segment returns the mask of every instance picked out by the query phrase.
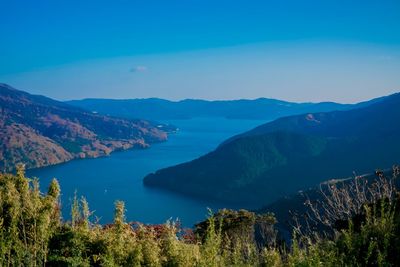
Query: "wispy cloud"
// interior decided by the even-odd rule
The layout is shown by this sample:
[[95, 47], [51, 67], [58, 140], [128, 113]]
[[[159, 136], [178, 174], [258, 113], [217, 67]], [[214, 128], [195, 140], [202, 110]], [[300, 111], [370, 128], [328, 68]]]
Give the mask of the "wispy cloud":
[[389, 61], [394, 59], [394, 57], [390, 55], [380, 55], [379, 57], [378, 55], [378, 60], [383, 61]]
[[130, 72], [134, 73], [137, 72], [145, 72], [149, 69], [145, 66], [139, 65], [137, 66], [135, 66], [130, 69]]

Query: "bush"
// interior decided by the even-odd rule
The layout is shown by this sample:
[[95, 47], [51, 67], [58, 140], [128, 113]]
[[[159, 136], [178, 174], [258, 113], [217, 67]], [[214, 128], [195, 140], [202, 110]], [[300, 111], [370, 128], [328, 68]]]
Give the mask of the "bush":
[[[182, 229], [178, 221], [169, 221], [163, 225], [130, 224], [126, 222], [124, 203], [118, 200], [115, 204], [114, 223], [107, 225], [101, 225], [92, 222], [88, 202], [75, 196], [71, 210], [72, 220], [68, 222], [61, 221], [59, 199], [60, 189], [56, 180], [52, 181], [46, 194], [40, 194], [38, 181], [29, 179], [24, 176], [23, 168], [19, 167], [16, 175], [0, 174], [0, 266], [167, 266], [171, 267], [210, 266], [392, 266], [400, 266], [400, 197], [395, 187], [388, 187], [390, 183], [380, 176], [380, 186], [372, 185], [368, 188], [370, 196], [375, 196], [362, 204], [353, 205], [360, 199], [351, 199], [349, 203], [340, 206], [337, 201], [357, 196], [351, 193], [355, 185], [332, 188], [333, 195], [326, 194], [328, 200], [324, 205], [332, 209], [326, 215], [315, 214], [325, 222], [330, 222], [330, 226], [334, 227], [334, 235], [323, 235], [319, 233], [295, 235], [290, 246], [283, 246], [276, 242], [276, 232], [273, 227], [276, 221], [272, 214], [259, 215], [245, 210], [234, 211], [225, 209], [210, 215], [207, 220], [195, 226], [194, 232]], [[340, 221], [326, 220], [330, 213], [340, 217]], [[383, 190], [387, 190], [378, 197], [373, 190]], [[345, 207], [352, 207], [346, 218]]]

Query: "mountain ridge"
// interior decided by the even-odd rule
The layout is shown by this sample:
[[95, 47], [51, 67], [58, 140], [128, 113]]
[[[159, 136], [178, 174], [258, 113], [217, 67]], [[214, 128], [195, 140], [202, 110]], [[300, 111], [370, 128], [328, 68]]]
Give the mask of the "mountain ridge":
[[32, 95], [26, 92], [18, 90], [6, 84], [0, 84], [0, 123], [1, 127], [0, 136], [0, 169], [9, 170], [18, 163], [24, 163], [28, 169], [56, 164], [78, 158], [105, 156], [113, 151], [135, 147], [148, 147], [150, 143], [163, 141], [167, 140], [167, 134], [145, 120], [130, 120], [96, 114], [74, 106], [39, 95]]
[[244, 205], [265, 205], [283, 196], [332, 178], [346, 176], [354, 171], [365, 173], [371, 171], [369, 166], [381, 166], [386, 168], [398, 162], [400, 147], [400, 126], [395, 122], [400, 120], [400, 94], [394, 94], [374, 102], [368, 106], [345, 111], [336, 111], [321, 113], [309, 113], [281, 118], [269, 123], [264, 124], [234, 138], [229, 139], [221, 144], [217, 149], [193, 161], [163, 169], [148, 175], [143, 179], [146, 186], [158, 187], [187, 194], [201, 198], [222, 200]]
[[279, 117], [305, 113], [338, 110], [345, 110], [353, 108], [356, 106], [368, 105], [368, 101], [355, 104], [342, 104], [333, 102], [329, 102], [311, 103], [313, 102], [298, 103], [275, 99], [267, 98], [228, 100], [215, 100], [187, 99], [175, 101], [157, 98], [133, 99], [102, 99], [90, 98], [88, 99], [67, 101], [66, 103], [89, 110], [121, 117], [134, 118], [138, 117], [151, 120], [186, 119], [197, 117], [223, 117], [233, 119], [257, 119], [272, 120]]

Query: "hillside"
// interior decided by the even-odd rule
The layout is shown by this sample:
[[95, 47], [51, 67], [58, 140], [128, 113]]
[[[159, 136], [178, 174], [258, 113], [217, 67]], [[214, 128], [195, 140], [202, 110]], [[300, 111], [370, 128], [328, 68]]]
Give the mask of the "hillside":
[[331, 102], [313, 103], [295, 103], [273, 99], [261, 98], [253, 100], [236, 100], [216, 101], [196, 100], [188, 99], [180, 101], [172, 101], [154, 98], [147, 99], [131, 99], [123, 100], [101, 99], [89, 99], [68, 101], [67, 103], [73, 105], [89, 110], [120, 117], [133, 118], [142, 118], [152, 120], [187, 119], [197, 117], [222, 117], [234, 119], [253, 119], [272, 120], [279, 117], [312, 112], [320, 112], [336, 110], [347, 110], [359, 106], [368, 105], [368, 103], [360, 103], [355, 105], [347, 104], [340, 104]]
[[133, 120], [116, 118], [95, 114], [73, 106], [42, 96], [33, 95], [15, 89], [5, 84], [0, 84], [0, 170], [9, 170], [18, 163], [24, 163], [27, 168], [46, 166], [63, 162], [76, 158], [96, 157], [106, 155], [116, 150], [137, 147], [147, 147], [151, 143], [167, 140], [167, 134], [145, 120]]
[[399, 161], [400, 139], [400, 125], [396, 122], [400, 121], [400, 94], [396, 94], [374, 102], [369, 106], [346, 111], [339, 111], [298, 115], [279, 119], [270, 123], [265, 124], [243, 134], [230, 139], [219, 146], [216, 150], [193, 161], [160, 170], [145, 177], [143, 182], [148, 186], [159, 187], [202, 198], [215, 199], [257, 207], [269, 203], [282, 197], [332, 178], [346, 177], [354, 171], [358, 173], [367, 173], [371, 172], [370, 166], [381, 166], [386, 168]]

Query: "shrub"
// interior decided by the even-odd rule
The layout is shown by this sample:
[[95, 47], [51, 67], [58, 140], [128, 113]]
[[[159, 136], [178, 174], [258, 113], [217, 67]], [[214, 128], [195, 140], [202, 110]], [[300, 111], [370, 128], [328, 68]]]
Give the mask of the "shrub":
[[114, 223], [106, 225], [100, 225], [91, 221], [91, 213], [86, 200], [75, 195], [71, 211], [72, 218], [70, 222], [63, 222], [60, 217], [59, 186], [56, 180], [51, 181], [47, 194], [40, 194], [38, 180], [25, 178], [23, 167], [18, 167], [16, 175], [0, 174], [0, 266], [166, 266], [170, 267], [211, 266], [390, 266], [400, 266], [400, 196], [394, 186], [395, 178], [386, 179], [380, 172], [376, 183], [359, 185], [353, 184], [336, 184], [324, 193], [326, 203], [319, 202], [321, 208], [314, 207], [315, 212], [314, 220], [319, 219], [333, 230], [334, 235], [322, 235], [318, 233], [306, 234], [296, 231], [290, 246], [283, 246], [276, 242], [275, 217], [271, 214], [260, 215], [244, 210], [235, 211], [224, 209], [214, 214], [210, 212], [209, 219], [196, 225], [194, 232], [181, 229], [179, 221], [169, 221], [163, 225], [145, 225], [138, 223], [127, 223], [125, 219], [125, 207], [122, 201], [116, 201]]

